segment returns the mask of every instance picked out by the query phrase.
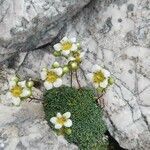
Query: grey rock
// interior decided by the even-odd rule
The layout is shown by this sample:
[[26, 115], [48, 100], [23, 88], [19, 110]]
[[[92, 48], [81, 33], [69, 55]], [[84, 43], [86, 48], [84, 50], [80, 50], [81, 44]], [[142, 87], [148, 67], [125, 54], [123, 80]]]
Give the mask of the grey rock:
[[1, 62], [8, 58], [12, 56], [17, 52], [24, 51], [28, 51], [33, 50], [54, 40], [54, 38], [58, 35], [61, 30], [65, 28], [65, 23], [73, 16], [83, 7], [91, 0], [56, 0], [25, 0], [27, 1], [21, 0], [17, 1], [17, 0], [12, 1], [10, 0], [1, 0], [0, 3], [0, 62]]
[[[29, 77], [40, 79], [39, 73], [38, 73], [43, 66], [49, 65], [56, 60], [52, 55], [52, 46], [64, 36], [73, 37], [77, 37], [86, 53], [82, 66], [85, 70], [85, 74], [89, 72], [92, 65], [96, 63], [102, 65], [112, 73], [116, 81], [115, 85], [109, 89], [104, 97], [105, 103], [105, 117], [106, 123], [111, 134], [119, 143], [124, 148], [138, 150], [150, 150], [150, 100], [149, 102], [150, 94], [150, 31], [150, 3], [146, 0], [123, 0], [125, 1], [110, 0], [100, 1], [92, 0], [90, 3], [73, 17], [66, 21], [65, 28], [60, 28], [62, 20], [58, 21], [55, 27], [56, 30], [50, 29], [53, 33], [55, 40], [49, 41], [50, 44], [46, 47], [41, 47], [38, 49], [33, 51], [33, 49], [26, 52], [21, 52], [10, 60], [5, 62], [4, 68], [8, 67], [12, 68], [22, 77], [30, 76]], [[82, 76], [79, 81], [84, 85], [88, 85]], [[7, 50], [3, 49], [2, 54], [6, 54], [5, 56], [9, 57]], [[69, 84], [69, 77], [64, 82], [64, 84]], [[24, 20], [24, 27], [28, 23]], [[10, 48], [10, 55], [13, 50]], [[46, 10], [50, 7], [46, 6]], [[10, 65], [13, 61], [14, 65]], [[48, 34], [47, 37], [51, 37]], [[5, 87], [3, 91], [5, 91]], [[7, 120], [3, 122], [7, 122]]]
[[[77, 148], [75, 145], [67, 143], [67, 141], [62, 137], [61, 136], [57, 137], [53, 131], [49, 128], [48, 124], [44, 119], [44, 115], [43, 108], [41, 103], [31, 103], [25, 102], [20, 106], [22, 107], [14, 108], [16, 107], [13, 108], [9, 106], [3, 106], [0, 104], [0, 133], [0, 149], [9, 150], [34, 150], [36, 149], [41, 150], [45, 149], [46, 150], [62, 150], [61, 146], [62, 147], [66, 150], [77, 150]], [[3, 121], [6, 120], [6, 122]]]

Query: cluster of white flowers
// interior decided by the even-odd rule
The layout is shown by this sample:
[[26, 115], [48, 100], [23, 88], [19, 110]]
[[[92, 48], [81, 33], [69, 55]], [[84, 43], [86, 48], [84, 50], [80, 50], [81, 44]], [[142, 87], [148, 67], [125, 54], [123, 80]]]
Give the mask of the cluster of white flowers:
[[[61, 86], [63, 82], [62, 79], [63, 75], [67, 74], [67, 73], [71, 72], [71, 73], [78, 70], [83, 58], [84, 54], [85, 53], [81, 51], [81, 48], [79, 42], [78, 44], [75, 38], [70, 39], [66, 37], [65, 37], [60, 41], [61, 42], [54, 45], [55, 53], [54, 51], [54, 56], [59, 57], [57, 56], [67, 59], [67, 64], [63, 65], [61, 65], [57, 62], [53, 63], [51, 68], [43, 68], [41, 72], [41, 79], [43, 80], [45, 88], [48, 90], [52, 89], [54, 87], [56, 88]], [[27, 98], [29, 98], [32, 94], [33, 81], [29, 80], [30, 81], [19, 81], [19, 78], [15, 76], [15, 77], [11, 78], [9, 82], [9, 90], [7, 94], [7, 97], [11, 100], [13, 104], [17, 106], [20, 105], [21, 100]], [[111, 76], [109, 71], [97, 65], [94, 65], [91, 70], [91, 73], [88, 74], [87, 77], [92, 84], [93, 84], [96, 89], [100, 88], [102, 89], [106, 89], [109, 85], [113, 83]], [[72, 126], [72, 122], [70, 118], [71, 116], [71, 112], [67, 112], [63, 114], [57, 113], [56, 117], [51, 117], [50, 121], [55, 127], [55, 129], [69, 128]]]
[[[60, 41], [61, 42], [54, 45], [55, 53], [54, 51], [54, 56], [58, 56], [60, 57], [62, 56], [66, 58], [68, 63], [62, 66], [57, 62], [53, 63], [52, 67], [54, 68], [50, 69], [49, 70], [44, 68], [41, 73], [41, 77], [43, 81], [44, 79], [44, 85], [47, 90], [48, 90], [54, 87], [58, 87], [62, 85], [62, 81], [61, 77], [65, 74], [69, 72], [76, 71], [80, 68], [79, 67], [82, 61], [83, 55], [84, 57], [84, 52], [81, 52], [81, 48], [79, 43], [77, 43], [76, 38], [72, 38], [70, 39], [66, 37], [65, 37]], [[96, 89], [105, 89], [114, 82], [111, 76], [109, 71], [100, 66], [96, 64], [96, 65], [93, 66], [90, 73], [86, 76]]]
[[64, 37], [60, 42], [60, 43], [55, 44], [54, 47], [55, 50], [54, 55], [57, 56], [63, 56], [68, 60], [66, 65], [65, 65], [63, 69], [64, 73], [68, 73], [69, 71], [73, 71], [78, 69], [79, 66], [82, 61], [83, 55], [84, 57], [84, 52], [81, 52], [81, 48], [79, 43], [77, 42], [76, 38], [72, 38], [70, 39], [66, 37]]
[[9, 98], [13, 104], [17, 106], [20, 105], [21, 100], [27, 98], [29, 98], [32, 94], [33, 81], [31, 81], [31, 80], [27, 82], [28, 81], [19, 81], [19, 78], [15, 76], [16, 77], [12, 77], [9, 82], [9, 90], [6, 96], [7, 96], [8, 100]]
[[60, 65], [58, 62], [55, 62], [53, 63], [51, 68], [43, 68], [41, 72], [41, 78], [44, 82], [44, 85], [47, 90], [49, 90], [53, 88], [54, 87], [60, 87], [62, 84], [62, 79], [63, 75], [64, 75], [72, 71], [76, 71], [78, 69], [84, 55], [84, 52], [81, 52], [80, 45], [81, 44], [77, 43], [76, 38], [72, 38], [70, 39], [66, 37], [65, 37], [60, 41], [61, 42], [54, 45], [55, 53], [54, 51], [54, 56], [58, 57], [58, 56], [66, 59], [67, 60], [67, 64]]

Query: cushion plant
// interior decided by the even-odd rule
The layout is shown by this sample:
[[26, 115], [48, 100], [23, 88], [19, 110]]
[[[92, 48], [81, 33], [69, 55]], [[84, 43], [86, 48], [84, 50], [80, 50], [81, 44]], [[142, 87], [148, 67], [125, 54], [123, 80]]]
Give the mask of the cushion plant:
[[94, 98], [94, 91], [90, 89], [82, 89], [78, 90], [74, 88], [64, 86], [59, 88], [54, 88], [48, 91], [44, 94], [44, 108], [46, 120], [49, 122], [51, 127], [55, 130], [53, 124], [50, 123], [50, 119], [54, 116], [59, 112], [64, 113], [69, 111], [71, 113], [71, 117], [70, 117], [73, 123], [69, 131], [66, 127], [66, 132], [64, 135], [67, 140], [71, 143], [73, 143], [77, 144], [80, 149], [83, 150], [103, 150], [107, 149], [108, 144], [106, 140], [104, 140], [104, 134], [106, 131], [106, 127], [103, 120], [102, 119], [102, 111], [100, 107], [97, 104]]

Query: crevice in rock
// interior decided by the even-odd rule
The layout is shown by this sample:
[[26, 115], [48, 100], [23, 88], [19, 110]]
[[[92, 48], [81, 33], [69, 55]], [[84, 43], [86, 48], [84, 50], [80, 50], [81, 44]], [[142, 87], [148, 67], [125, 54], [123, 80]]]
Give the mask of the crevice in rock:
[[8, 7], [5, 11], [4, 15], [3, 13], [1, 18], [0, 20], [0, 23], [4, 22], [3, 21], [3, 20], [7, 14], [10, 7]]
[[52, 45], [53, 45], [58, 42], [59, 42], [60, 38], [62, 38], [65, 32], [66, 32], [67, 25], [68, 24], [64, 23], [64, 26], [60, 29], [58, 33], [53, 39], [50, 43], [47, 43], [38, 47], [35, 49], [33, 50], [43, 49], [48, 47], [48, 46], [52, 47]]
[[109, 132], [110, 131], [108, 131], [104, 134], [108, 136], [109, 145], [108, 146], [108, 150], [127, 150], [121, 147], [120, 146], [118, 142], [113, 138]]
[[140, 98], [139, 93], [139, 89], [138, 85], [139, 81], [137, 74], [137, 63], [138, 59], [135, 59], [134, 64], [135, 62], [135, 92], [136, 94], [135, 95], [137, 99], [137, 104], [138, 102], [140, 113], [141, 111], [141, 116], [146, 125], [149, 132], [150, 132], [150, 128], [147, 118], [143, 113], [140, 107], [139, 101], [140, 102], [141, 101]]

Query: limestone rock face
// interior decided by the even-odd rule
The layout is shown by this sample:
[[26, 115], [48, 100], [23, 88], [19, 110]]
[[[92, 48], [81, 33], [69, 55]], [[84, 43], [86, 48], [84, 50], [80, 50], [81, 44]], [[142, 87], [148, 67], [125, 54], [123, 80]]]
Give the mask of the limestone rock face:
[[[92, 1], [72, 18], [72, 14], [66, 11], [65, 15], [61, 11], [58, 18], [54, 17], [53, 23], [49, 22], [53, 27], [46, 30], [42, 28], [37, 28], [37, 31], [44, 31], [42, 32], [34, 32], [34, 35], [27, 26], [25, 33], [31, 34], [33, 38], [31, 38], [35, 42], [29, 42], [30, 38], [27, 42], [23, 42], [16, 33], [16, 38], [12, 38], [14, 34], [1, 34], [0, 36], [6, 40], [7, 38], [15, 40], [23, 47], [24, 43], [28, 44], [23, 52], [14, 47], [12, 43], [10, 50], [7, 46], [3, 46], [2, 54], [7, 54], [1, 58], [1, 62], [5, 59], [15, 54], [12, 58], [5, 61], [4, 65], [2, 69], [9, 68], [13, 69], [22, 77], [26, 77], [26, 76], [38, 79], [39, 77], [39, 72], [43, 67], [51, 64], [55, 59], [52, 55], [52, 45], [59, 41], [63, 36], [76, 37], [80, 41], [84, 51], [86, 52], [82, 66], [85, 70], [85, 74], [89, 72], [92, 65], [97, 63], [103, 66], [111, 72], [116, 81], [115, 85], [110, 88], [104, 97], [105, 103], [105, 119], [109, 130], [112, 135], [119, 143], [124, 148], [138, 150], [150, 150], [150, 71], [150, 2], [146, 0], [103, 0], [105, 1], [90, 0]], [[76, 1], [75, 7], [80, 8], [90, 1]], [[84, 85], [88, 85], [81, 77], [80, 82]], [[45, 47], [41, 47], [35, 50], [36, 46], [46, 44]], [[29, 24], [33, 24], [32, 19], [29, 20]], [[68, 79], [64, 83], [69, 84]], [[0, 28], [5, 27], [0, 24]], [[42, 22], [47, 20], [45, 17]], [[67, 17], [64, 22], [63, 19]], [[29, 44], [34, 43], [32, 46]], [[23, 31], [21, 33], [25, 35]], [[25, 36], [25, 38], [31, 36]], [[53, 35], [50, 34], [52, 31]]]
[[36, 149], [43, 150], [43, 149], [48, 150], [65, 150], [69, 149], [73, 150], [77, 150], [77, 147], [71, 144], [67, 143], [68, 142], [61, 137], [61, 136], [57, 137], [54, 133], [49, 127], [47, 123], [44, 119], [43, 108], [41, 103], [23, 103], [22, 106], [17, 108], [15, 107], [4, 106], [0, 104], [0, 149], [3, 150], [32, 150]]
[[65, 22], [68, 20], [78, 12], [83, 7], [91, 0], [34, 0], [1, 0], [0, 3], [0, 62], [1, 62], [15, 54], [16, 52], [25, 51], [29, 51], [48, 43], [53, 41], [53, 39], [57, 37], [57, 35], [61, 33], [59, 32], [64, 32], [65, 28], [64, 27]]

